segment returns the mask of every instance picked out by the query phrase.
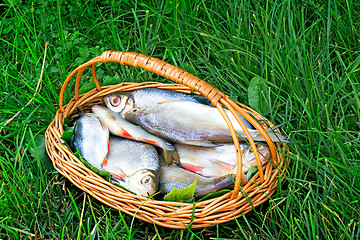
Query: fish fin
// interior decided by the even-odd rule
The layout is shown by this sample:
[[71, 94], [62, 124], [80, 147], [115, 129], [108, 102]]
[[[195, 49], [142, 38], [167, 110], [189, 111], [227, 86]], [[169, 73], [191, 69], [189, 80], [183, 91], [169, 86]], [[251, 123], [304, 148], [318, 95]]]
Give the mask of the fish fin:
[[181, 167], [182, 167], [187, 170], [195, 173], [201, 174], [203, 169], [204, 169], [204, 167], [195, 165], [188, 163], [181, 163]]
[[158, 146], [159, 144], [157, 141], [148, 139], [144, 139], [141, 141], [143, 141], [150, 144]]
[[100, 166], [102, 167], [102, 168], [108, 164], [108, 161], [106, 157], [105, 157]]
[[[286, 136], [282, 135], [280, 135], [272, 131], [272, 129], [265, 129], [266, 132], [272, 141], [275, 142], [291, 143], [292, 142], [288, 141]], [[256, 130], [251, 130], [256, 132], [251, 134], [254, 141], [266, 142], [263, 136]], [[244, 138], [246, 141], [246, 137], [242, 136], [240, 137]]]
[[234, 169], [235, 165], [229, 164], [217, 159], [209, 159], [215, 166], [220, 168], [222, 172], [229, 173]]
[[164, 149], [164, 158], [165, 162], [167, 165], [171, 165], [173, 163], [179, 164], [180, 162], [179, 156], [175, 148], [173, 149]]
[[108, 118], [113, 121], [116, 121], [116, 119], [114, 115], [108, 112], [107, 115]]
[[98, 118], [97, 118], [99, 121], [101, 126], [104, 130], [108, 129], [106, 125], [103, 121]]
[[272, 132], [272, 129], [266, 129], [266, 131], [269, 136], [272, 140], [272, 141], [277, 142], [290, 143], [287, 139], [287, 137], [283, 135], [276, 134], [275, 132]]
[[120, 127], [119, 133], [119, 137], [120, 136], [127, 138], [133, 138], [133, 136], [127, 132], [124, 128]]
[[117, 181], [123, 181], [123, 182], [126, 180], [119, 175], [111, 173], [112, 180], [113, 179]]
[[112, 178], [115, 180], [121, 181], [125, 181], [125, 180], [128, 176], [119, 168], [117, 168], [116, 171], [116, 173], [111, 173]]
[[219, 145], [212, 143], [214, 142], [208, 141], [203, 141], [189, 140], [185, 140], [187, 141], [182, 141], [179, 143], [190, 145], [196, 146], [209, 147], [215, 147]]
[[[235, 179], [235, 175], [231, 175], [229, 176], [227, 175], [219, 177], [213, 178], [212, 179], [210, 183], [205, 186], [201, 188], [196, 188], [195, 192], [195, 196], [198, 197], [202, 197], [210, 193], [212, 193], [218, 191], [222, 189], [231, 188], [234, 186]], [[242, 186], [248, 182], [247, 177], [243, 174], [242, 173], [241, 184]]]

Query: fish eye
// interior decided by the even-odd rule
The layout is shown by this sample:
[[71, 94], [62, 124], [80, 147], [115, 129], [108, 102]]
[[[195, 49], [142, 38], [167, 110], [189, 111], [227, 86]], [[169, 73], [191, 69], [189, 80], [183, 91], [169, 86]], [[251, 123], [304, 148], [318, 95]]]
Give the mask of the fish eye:
[[115, 107], [119, 105], [120, 103], [121, 102], [119, 97], [117, 96], [112, 96], [110, 99], [110, 101], [111, 105]]
[[151, 177], [148, 175], [144, 177], [141, 179], [141, 184], [149, 184], [151, 181]]

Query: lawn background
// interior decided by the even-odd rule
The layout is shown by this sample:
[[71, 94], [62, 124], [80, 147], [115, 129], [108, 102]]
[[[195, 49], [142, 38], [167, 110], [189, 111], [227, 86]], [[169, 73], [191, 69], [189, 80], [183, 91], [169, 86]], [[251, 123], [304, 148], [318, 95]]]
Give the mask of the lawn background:
[[[360, 1], [309, 0], [305, 1], [289, 0], [280, 1], [268, 0], [207, 1], [203, 0], [141, 1], [50, 1], [6, 1], [0, 4], [0, 84], [0, 238], [60, 239], [208, 239], [359, 239], [360, 191], [360, 145], [359, 141], [360, 97], [359, 73], [360, 55]], [[260, 80], [263, 92], [259, 94], [266, 104], [259, 111], [276, 124], [286, 123], [280, 130], [291, 139], [289, 158], [291, 162], [285, 181], [269, 201], [235, 221], [209, 228], [189, 230], [171, 230], [140, 221], [106, 206], [79, 190], [53, 169], [45, 155], [43, 134], [58, 107], [59, 90], [67, 75], [79, 65], [109, 49], [142, 53], [162, 59], [191, 73], [219, 88], [234, 100], [249, 104], [248, 91], [250, 80], [254, 78]], [[97, 73], [104, 85], [127, 81], [170, 81], [139, 69], [104, 63]], [[83, 93], [92, 88], [89, 74], [83, 80]], [[40, 80], [46, 42], [48, 42], [42, 80]], [[65, 101], [72, 97], [69, 90]], [[6, 122], [21, 111], [10, 123]]]

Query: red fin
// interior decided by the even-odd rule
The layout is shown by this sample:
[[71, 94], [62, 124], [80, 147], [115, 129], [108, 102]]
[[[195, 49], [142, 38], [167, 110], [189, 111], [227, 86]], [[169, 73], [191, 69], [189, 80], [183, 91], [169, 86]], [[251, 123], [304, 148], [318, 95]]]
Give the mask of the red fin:
[[201, 173], [204, 168], [204, 167], [191, 164], [187, 163], [181, 163], [181, 167], [183, 167], [185, 169], [195, 173]]
[[112, 114], [108, 114], [108, 118], [113, 121], [116, 121], [116, 119]]
[[104, 158], [104, 159], [101, 164], [101, 167], [103, 167], [107, 165], [108, 163], [107, 158]]
[[220, 168], [222, 172], [229, 173], [234, 169], [235, 165], [230, 164], [223, 162], [219, 160], [212, 160], [212, 162]]
[[154, 145], [158, 145], [160, 144], [156, 141], [147, 139], [143, 139], [143, 141]]
[[125, 130], [126, 129], [120, 128], [120, 136], [122, 136], [128, 138], [132, 138], [134, 137]]

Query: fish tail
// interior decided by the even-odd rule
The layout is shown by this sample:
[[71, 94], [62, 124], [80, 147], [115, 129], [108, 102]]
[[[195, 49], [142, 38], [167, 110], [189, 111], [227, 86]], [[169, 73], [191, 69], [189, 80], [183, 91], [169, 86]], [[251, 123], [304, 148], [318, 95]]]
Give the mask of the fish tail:
[[[287, 137], [283, 135], [276, 134], [273, 132], [270, 131], [273, 129], [270, 129], [266, 131], [269, 136], [273, 142], [277, 142], [290, 143], [287, 139]], [[259, 133], [254, 137], [253, 136], [253, 140], [256, 141], [264, 141], [264, 137]]]
[[[231, 188], [234, 186], [235, 179], [235, 175], [229, 175], [231, 176], [226, 175], [226, 176], [219, 177], [214, 179], [212, 182], [212, 184], [207, 184], [207, 186], [199, 186], [197, 187], [195, 192], [195, 196], [200, 197], [202, 197], [208, 194], [218, 191], [222, 189]], [[246, 175], [242, 174], [241, 183], [242, 186], [248, 182]]]
[[[233, 187], [235, 182], [236, 174], [230, 174], [232, 175], [228, 175], [222, 180], [221, 180], [215, 184], [215, 186], [219, 186], [223, 188], [227, 188], [225, 187], [222, 187], [226, 184], [229, 184], [227, 187]], [[248, 180], [247, 176], [243, 173], [242, 172], [241, 181], [240, 185], [245, 185], [248, 181]], [[230, 183], [231, 181], [231, 186], [230, 184], [229, 181]]]
[[180, 161], [179, 156], [175, 148], [171, 149], [164, 149], [164, 159], [167, 165], [171, 165], [172, 163], [179, 164], [180, 164]]

